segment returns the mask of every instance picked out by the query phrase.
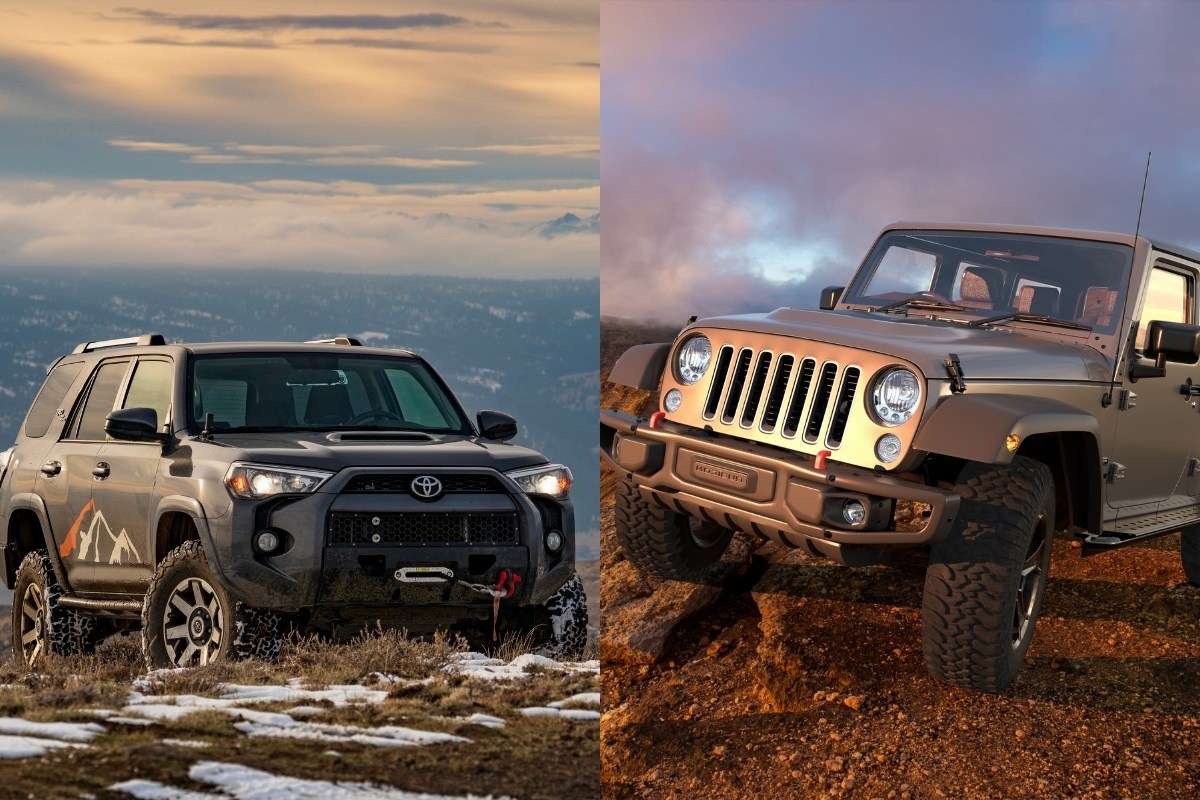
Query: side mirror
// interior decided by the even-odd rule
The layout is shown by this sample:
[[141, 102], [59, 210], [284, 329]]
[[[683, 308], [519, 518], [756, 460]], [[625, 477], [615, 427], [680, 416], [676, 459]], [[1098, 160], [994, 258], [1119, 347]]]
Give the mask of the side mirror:
[[477, 413], [478, 428], [481, 436], [486, 439], [503, 442], [516, 436], [518, 431], [516, 420], [511, 416], [500, 412], [488, 410], [483, 410]]
[[1168, 322], [1156, 320], [1150, 323], [1145, 350], [1145, 356], [1156, 358], [1156, 366], [1165, 366], [1164, 362], [1168, 361], [1177, 363], [1196, 364], [1200, 359], [1200, 326], [1183, 323]]
[[159, 432], [158, 427], [157, 413], [155, 409], [142, 407], [115, 410], [106, 417], [105, 432], [117, 440], [138, 442], [151, 441], [166, 441], [166, 435]]
[[846, 287], [842, 286], [830, 286], [821, 290], [819, 302], [819, 308], [822, 310], [833, 310], [840, 299]]

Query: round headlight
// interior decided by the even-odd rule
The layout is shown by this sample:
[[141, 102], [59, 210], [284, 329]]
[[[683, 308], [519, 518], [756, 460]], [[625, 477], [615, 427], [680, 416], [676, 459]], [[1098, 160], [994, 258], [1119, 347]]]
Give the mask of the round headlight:
[[881, 423], [891, 426], [903, 424], [911, 418], [921, 402], [921, 385], [916, 375], [911, 371], [902, 367], [888, 369], [875, 380], [871, 395], [872, 408], [876, 417]]
[[690, 385], [695, 383], [701, 379], [711, 363], [712, 355], [711, 343], [706, 336], [699, 334], [688, 338], [677, 351], [676, 360], [676, 371], [678, 379], [685, 384]]

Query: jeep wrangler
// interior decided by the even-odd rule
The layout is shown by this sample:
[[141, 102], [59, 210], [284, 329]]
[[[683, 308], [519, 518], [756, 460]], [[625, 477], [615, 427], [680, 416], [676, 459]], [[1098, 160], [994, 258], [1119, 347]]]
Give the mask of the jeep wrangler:
[[505, 443], [518, 433], [512, 416], [481, 410], [476, 430], [442, 379], [422, 358], [410, 352], [366, 347], [349, 338], [304, 343], [168, 344], [160, 334], [84, 344], [54, 363], [1, 467], [0, 528], [5, 583], [13, 589], [12, 634], [15, 658], [33, 666], [47, 655], [89, 651], [107, 633], [139, 627], [147, 666], [194, 666], [227, 658], [274, 657], [292, 625], [337, 634], [380, 622], [420, 633], [452, 628], [492, 642], [505, 633], [523, 635], [556, 654], [577, 655], [585, 645], [587, 620], [582, 585], [575, 572], [571, 472], [534, 451]]
[[606, 409], [601, 414], [602, 452], [623, 478], [616, 490], [616, 536], [626, 556], [640, 571], [668, 579], [696, 579], [720, 558], [735, 530], [854, 566], [887, 562], [894, 548], [929, 548], [922, 606], [923, 655], [931, 674], [947, 682], [988, 692], [1002, 692], [1014, 681], [1033, 636], [1056, 534], [1080, 537], [1084, 556], [1180, 530], [1186, 581], [1200, 586], [1200, 333], [1197, 308], [1200, 254], [1134, 235], [1021, 227], [895, 224], [885, 228], [848, 285], [823, 290], [818, 310], [779, 309], [769, 313], [692, 320], [671, 344], [640, 345], [620, 356], [609, 380], [658, 393], [659, 410], [646, 419]]

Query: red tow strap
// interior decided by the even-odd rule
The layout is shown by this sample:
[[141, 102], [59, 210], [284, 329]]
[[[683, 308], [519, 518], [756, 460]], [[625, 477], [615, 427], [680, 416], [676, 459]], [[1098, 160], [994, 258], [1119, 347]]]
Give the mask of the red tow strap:
[[493, 631], [492, 642], [498, 641], [497, 627], [500, 610], [500, 601], [515, 594], [518, 585], [522, 580], [521, 576], [514, 571], [510, 573], [508, 570], [501, 570], [493, 595]]

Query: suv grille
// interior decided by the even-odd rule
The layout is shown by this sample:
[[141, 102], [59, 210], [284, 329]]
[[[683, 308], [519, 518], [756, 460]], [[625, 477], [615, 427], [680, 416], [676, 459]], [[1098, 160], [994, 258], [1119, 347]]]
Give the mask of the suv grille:
[[726, 344], [718, 353], [712, 381], [704, 406], [703, 417], [726, 426], [757, 430], [767, 434], [777, 433], [786, 439], [800, 438], [809, 445], [823, 444], [831, 449], [839, 448], [845, 436], [851, 410], [861, 378], [861, 369], [856, 366], [841, 367], [834, 361], [818, 362], [815, 358], [786, 353], [780, 354], [743, 347], [738, 349]]
[[[355, 476], [346, 485], [341, 493], [385, 493], [408, 494], [411, 480], [423, 473], [410, 474], [368, 474]], [[504, 493], [504, 488], [495, 476], [483, 474], [444, 475], [432, 472], [442, 482], [444, 493]]]
[[328, 543], [335, 546], [504, 544], [515, 545], [520, 542], [518, 519], [516, 513], [355, 513], [331, 512], [328, 519]]

